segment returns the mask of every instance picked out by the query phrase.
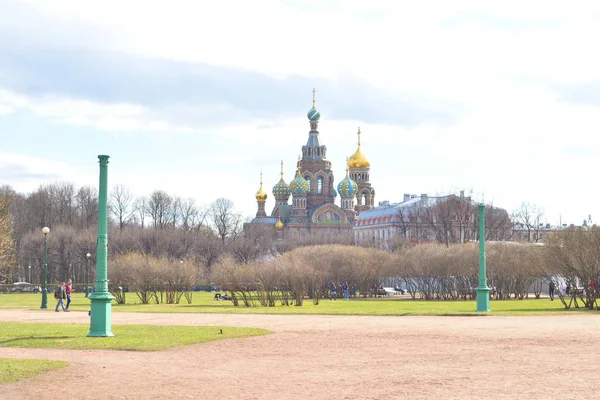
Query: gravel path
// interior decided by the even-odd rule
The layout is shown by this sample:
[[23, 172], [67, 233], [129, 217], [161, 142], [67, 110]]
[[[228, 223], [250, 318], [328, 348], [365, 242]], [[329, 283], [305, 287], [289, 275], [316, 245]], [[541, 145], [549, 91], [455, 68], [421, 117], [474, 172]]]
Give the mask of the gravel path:
[[[139, 324], [261, 327], [272, 330], [275, 334], [260, 337], [226, 340], [182, 347], [162, 352], [140, 352], [87, 350], [83, 351], [0, 347], [0, 357], [65, 360], [71, 363], [69, 367], [30, 379], [0, 386], [0, 399], [27, 399], [47, 397], [58, 391], [68, 389], [66, 397], [107, 399], [192, 398], [223, 399], [389, 399], [403, 398], [416, 399], [527, 398], [595, 399], [600, 397], [597, 374], [600, 369], [599, 345], [600, 315], [538, 316], [528, 317], [386, 317], [278, 315], [160, 314], [113, 312], [113, 324]], [[42, 311], [0, 310], [0, 321], [64, 323], [88, 323], [87, 312], [58, 313]]]

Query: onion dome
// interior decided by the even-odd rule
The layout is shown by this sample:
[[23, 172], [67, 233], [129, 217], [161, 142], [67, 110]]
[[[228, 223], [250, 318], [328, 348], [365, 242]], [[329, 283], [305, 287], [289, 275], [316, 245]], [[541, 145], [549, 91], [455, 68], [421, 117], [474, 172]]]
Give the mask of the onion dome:
[[280, 217], [279, 219], [275, 225], [275, 228], [278, 230], [282, 230], [284, 228], [284, 224], [282, 222]]
[[348, 167], [346, 170], [346, 176], [338, 185], [337, 189], [341, 196], [344, 197], [350, 197], [355, 196], [358, 190], [358, 185], [353, 180], [349, 178], [348, 173]]
[[358, 130], [358, 148], [356, 152], [349, 158], [348, 163], [348, 167], [353, 169], [356, 168], [370, 168], [370, 164], [365, 155], [361, 152], [360, 145], [360, 127]]
[[295, 179], [290, 182], [289, 186], [292, 194], [304, 194], [308, 193], [310, 189], [307, 181], [301, 176], [300, 171], [300, 161], [298, 161], [298, 165], [296, 174]]
[[262, 171], [261, 174], [260, 187], [255, 196], [257, 201], [261, 202], [265, 202], [267, 198], [267, 194], [264, 191], [262, 185]]
[[276, 199], [277, 198], [288, 198], [291, 192], [290, 190], [290, 186], [283, 180], [283, 161], [281, 161], [280, 181], [273, 187], [272, 192]]
[[318, 121], [320, 118], [320, 112], [316, 109], [315, 104], [315, 90], [313, 87], [313, 99], [312, 108], [308, 111], [307, 116], [310, 121]]

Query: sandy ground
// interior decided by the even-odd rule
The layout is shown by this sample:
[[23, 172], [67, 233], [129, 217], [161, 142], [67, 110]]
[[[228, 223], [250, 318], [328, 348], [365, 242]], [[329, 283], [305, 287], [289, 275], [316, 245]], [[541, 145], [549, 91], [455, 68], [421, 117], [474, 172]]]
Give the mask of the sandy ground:
[[[393, 317], [335, 316], [176, 314], [120, 313], [113, 313], [113, 324], [150, 324], [260, 327], [273, 330], [275, 334], [259, 337], [220, 341], [188, 346], [161, 352], [83, 351], [0, 347], [0, 357], [65, 360], [71, 363], [69, 367], [30, 379], [0, 386], [0, 399], [50, 398], [57, 391], [68, 389], [65, 398], [126, 399], [168, 398], [245, 399], [507, 399], [522, 398], [599, 399], [600, 343], [600, 315], [584, 315], [529, 317]], [[60, 313], [35, 311], [0, 310], [0, 321], [13, 321], [63, 323], [88, 323], [87, 312]]]

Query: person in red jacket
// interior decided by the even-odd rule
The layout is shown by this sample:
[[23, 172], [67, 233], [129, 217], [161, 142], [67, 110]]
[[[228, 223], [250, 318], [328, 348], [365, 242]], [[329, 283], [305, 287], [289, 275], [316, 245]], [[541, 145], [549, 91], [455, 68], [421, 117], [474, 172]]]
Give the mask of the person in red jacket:
[[66, 298], [67, 298], [66, 311], [69, 311], [69, 306], [71, 302], [72, 285], [72, 281], [73, 280], [69, 279], [66, 284], [65, 288]]

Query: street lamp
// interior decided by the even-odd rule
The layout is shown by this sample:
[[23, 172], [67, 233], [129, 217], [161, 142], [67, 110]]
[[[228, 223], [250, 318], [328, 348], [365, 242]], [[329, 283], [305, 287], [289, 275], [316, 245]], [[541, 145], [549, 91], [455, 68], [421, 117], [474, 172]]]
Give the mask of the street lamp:
[[31, 265], [28, 266], [29, 272], [29, 283], [32, 283], [31, 269]]
[[47, 235], [50, 231], [49, 227], [45, 227], [41, 230], [44, 235], [44, 247], [43, 262], [44, 260], [43, 269], [42, 295], [41, 309], [48, 309], [47, 300]]
[[86, 278], [85, 282], [86, 286], [85, 291], [85, 296], [87, 299], [89, 292], [89, 262], [91, 255], [92, 254], [88, 253], [86, 255], [87, 260], [86, 261]]

